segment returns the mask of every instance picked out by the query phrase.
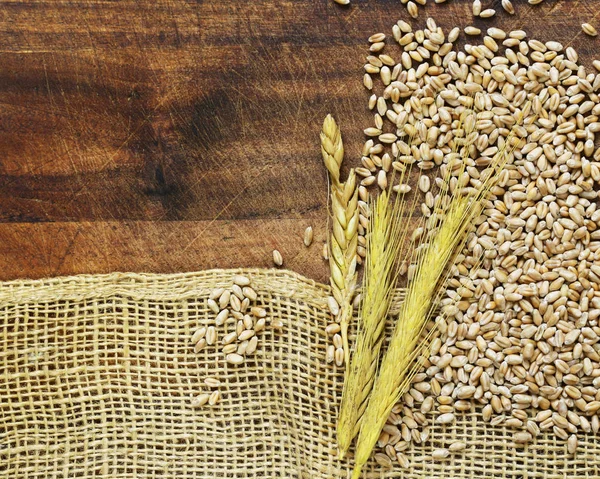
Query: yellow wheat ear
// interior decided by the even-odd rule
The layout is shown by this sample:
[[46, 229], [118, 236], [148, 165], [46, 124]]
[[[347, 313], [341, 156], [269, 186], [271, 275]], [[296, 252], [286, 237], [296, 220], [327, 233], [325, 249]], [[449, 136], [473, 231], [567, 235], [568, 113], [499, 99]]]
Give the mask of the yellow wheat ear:
[[429, 246], [421, 256], [414, 278], [410, 284], [388, 349], [384, 357], [363, 417], [356, 450], [356, 464], [353, 477], [359, 477], [362, 466], [366, 463], [393, 406], [400, 399], [400, 387], [403, 382], [404, 374], [410, 366], [413, 358], [412, 354], [421, 336], [436, 288], [450, 258], [460, 240], [469, 225], [465, 223], [471, 199], [457, 196], [453, 201], [443, 222]]
[[348, 332], [348, 326], [353, 310], [352, 302], [356, 287], [357, 279], [356, 268], [357, 264], [358, 226], [359, 215], [357, 182], [355, 172], [351, 169], [348, 178], [345, 182], [340, 182], [340, 170], [344, 154], [341, 132], [332, 116], [328, 114], [324, 121], [320, 136], [322, 156], [331, 180], [331, 189], [330, 196], [333, 230], [328, 242], [329, 246], [330, 282], [333, 296], [340, 307], [336, 321], [340, 324], [346, 367], [348, 363], [349, 348], [347, 336]]
[[366, 405], [366, 399], [371, 390], [376, 371], [382, 340], [396, 276], [396, 261], [401, 244], [398, 229], [401, 223], [399, 202], [392, 206], [389, 192], [382, 192], [374, 203], [367, 238], [367, 254], [364, 269], [364, 279], [362, 291], [362, 300], [357, 335], [351, 360], [347, 368], [338, 423], [338, 445], [340, 457], [344, 456], [358, 430], [359, 420]]
[[[363, 273], [362, 297], [358, 319], [357, 335], [350, 362], [347, 366], [337, 428], [337, 438], [340, 458], [344, 457], [359, 430], [361, 418], [364, 412], [377, 370], [386, 322], [399, 270], [398, 260], [402, 246], [411, 232], [405, 217], [411, 217], [416, 208], [416, 194], [410, 202], [400, 198], [392, 199], [392, 188], [379, 194], [373, 205], [367, 232], [367, 250]], [[403, 183], [412, 170], [412, 165], [400, 171], [399, 182]]]

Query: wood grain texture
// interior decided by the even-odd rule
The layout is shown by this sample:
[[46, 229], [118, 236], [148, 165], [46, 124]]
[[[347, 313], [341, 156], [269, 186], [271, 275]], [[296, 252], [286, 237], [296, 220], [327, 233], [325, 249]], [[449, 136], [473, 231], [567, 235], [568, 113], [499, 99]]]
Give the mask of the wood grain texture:
[[[107, 1], [72, 1], [40, 0], [36, 2], [0, 1], [0, 279], [121, 271], [175, 272], [220, 267], [251, 266], [270, 267], [273, 247], [283, 252], [286, 267], [323, 282], [327, 277], [327, 266], [320, 256], [327, 225], [327, 181], [318, 146], [318, 134], [323, 117], [331, 111], [342, 126], [346, 147], [346, 165], [358, 163], [363, 128], [370, 125], [366, 91], [362, 88], [362, 63], [368, 47], [366, 38], [375, 31], [389, 32], [397, 18], [409, 19], [399, 0], [354, 0], [350, 7], [340, 7], [331, 0]], [[550, 1], [536, 7], [514, 0], [518, 13], [513, 18], [501, 11], [500, 1], [488, 1], [499, 13], [495, 19], [472, 21], [470, 0], [451, 0], [439, 5], [432, 4], [421, 9], [420, 25], [429, 14], [443, 27], [474, 25], [523, 28], [540, 40], [554, 39], [575, 47], [585, 65], [600, 56], [600, 40], [586, 37], [579, 27], [584, 21], [599, 24], [596, 0]], [[308, 224], [315, 228], [315, 242], [309, 250], [302, 246], [302, 234]]]

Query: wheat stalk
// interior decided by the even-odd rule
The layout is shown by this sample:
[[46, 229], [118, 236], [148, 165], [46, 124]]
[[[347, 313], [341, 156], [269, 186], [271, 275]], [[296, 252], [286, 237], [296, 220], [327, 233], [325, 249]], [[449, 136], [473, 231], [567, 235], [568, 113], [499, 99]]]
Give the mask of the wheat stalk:
[[352, 300], [356, 288], [357, 278], [356, 268], [357, 262], [358, 220], [358, 192], [355, 172], [352, 168], [347, 179], [343, 184], [340, 180], [340, 169], [344, 154], [341, 132], [332, 116], [328, 114], [324, 121], [320, 136], [323, 159], [331, 180], [331, 216], [333, 224], [333, 229], [329, 243], [330, 282], [332, 289], [332, 293], [340, 308], [337, 319], [340, 325], [346, 367], [348, 363], [349, 351], [348, 340], [348, 326], [353, 310]]
[[[411, 217], [417, 206], [417, 195], [414, 195], [411, 204], [398, 197], [392, 206], [391, 191], [384, 191], [374, 202], [367, 233], [367, 251], [364, 269], [361, 308], [358, 318], [358, 328], [352, 357], [346, 372], [337, 429], [338, 446], [340, 459], [344, 457], [359, 429], [362, 415], [375, 378], [385, 326], [398, 273], [398, 259], [402, 247], [409, 233], [408, 222], [402, 220], [406, 216]], [[400, 172], [399, 184], [403, 183], [412, 170], [412, 163]]]
[[384, 357], [363, 417], [356, 450], [356, 462], [353, 477], [359, 477], [362, 465], [367, 461], [392, 408], [401, 396], [404, 376], [412, 361], [415, 347], [421, 336], [435, 292], [448, 261], [470, 226], [470, 222], [465, 220], [472, 218], [473, 200], [463, 197], [456, 197], [452, 201], [443, 223], [429, 245], [419, 257], [417, 271], [408, 288], [389, 347]]
[[386, 318], [389, 311], [396, 275], [396, 261], [401, 244], [398, 232], [401, 222], [402, 208], [397, 205], [405, 204], [399, 200], [392, 206], [389, 192], [383, 192], [376, 200], [372, 209], [372, 218], [369, 223], [366, 261], [364, 268], [364, 280], [362, 290], [362, 300], [357, 335], [351, 360], [346, 373], [338, 423], [338, 446], [341, 459], [346, 454], [352, 440], [358, 431], [359, 419], [366, 405], [366, 399], [371, 390], [379, 357], [379, 352], [382, 341]]

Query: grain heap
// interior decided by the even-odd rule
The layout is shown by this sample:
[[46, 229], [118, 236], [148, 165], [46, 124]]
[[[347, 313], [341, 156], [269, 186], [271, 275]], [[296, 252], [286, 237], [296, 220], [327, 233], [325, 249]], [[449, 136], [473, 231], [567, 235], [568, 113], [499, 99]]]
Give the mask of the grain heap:
[[[418, 182], [423, 216], [429, 218], [445, 178], [450, 177], [449, 189], [474, 187], [480, 183], [480, 168], [488, 166], [498, 152], [506, 149], [507, 163], [501, 177], [453, 271], [442, 306], [445, 317], [422, 371], [416, 375], [409, 392], [394, 408], [377, 444], [384, 450], [375, 455], [380, 465], [391, 466], [393, 459], [408, 468], [409, 460], [403, 453], [411, 441], [426, 442], [432, 413], [439, 424], [452, 424], [457, 412], [469, 410], [476, 404], [483, 408], [483, 420], [515, 428], [514, 445], [525, 445], [544, 430], [566, 440], [568, 453], [576, 453], [578, 432], [600, 431], [600, 325], [600, 235], [595, 186], [600, 180], [600, 153], [595, 136], [600, 129], [600, 75], [586, 72], [574, 50], [552, 41], [527, 40], [525, 31], [506, 32], [490, 27], [481, 45], [466, 44], [460, 52], [452, 50], [459, 35], [458, 27], [446, 34], [429, 18], [425, 29], [415, 31], [403, 20], [393, 27], [393, 36], [401, 50], [384, 54], [385, 34], [371, 36], [372, 47], [365, 66], [364, 87], [376, 91], [369, 100], [376, 124], [364, 130], [368, 138], [357, 174], [362, 178], [358, 196], [366, 203], [368, 186], [375, 184], [385, 190], [390, 172], [414, 163], [422, 171]], [[443, 460], [467, 446], [461, 442], [435, 452], [432, 459]], [[468, 156], [465, 172], [450, 168], [467, 148]], [[474, 109], [473, 125], [462, 125], [458, 120], [465, 109]], [[400, 194], [414, 194], [407, 183], [392, 187]], [[438, 166], [440, 174], [431, 179], [426, 174]], [[523, 118], [522, 126], [516, 125], [517, 118]], [[414, 239], [424, 232], [416, 230]]]

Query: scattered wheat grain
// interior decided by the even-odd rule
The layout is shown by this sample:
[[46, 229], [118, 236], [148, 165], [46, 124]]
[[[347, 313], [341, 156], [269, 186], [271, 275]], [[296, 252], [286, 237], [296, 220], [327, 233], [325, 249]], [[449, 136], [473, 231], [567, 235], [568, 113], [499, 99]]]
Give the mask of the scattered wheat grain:
[[464, 28], [464, 32], [468, 35], [472, 35], [472, 36], [481, 34], [481, 30], [479, 28], [472, 26], [468, 26]]
[[203, 393], [193, 398], [191, 402], [191, 407], [196, 408], [202, 407], [202, 406], [206, 405], [209, 401], [210, 395], [205, 393]]
[[282, 266], [283, 264], [283, 258], [281, 254], [278, 250], [274, 249], [272, 255], [273, 259], [273, 263], [277, 266]]
[[313, 229], [310, 225], [305, 229], [303, 241], [305, 246], [308, 247], [310, 246], [313, 240]]
[[515, 14], [515, 10], [511, 0], [502, 0], [501, 4], [504, 10], [511, 15], [513, 15]]
[[584, 23], [583, 25], [582, 23], [582, 29], [584, 33], [590, 36], [596, 36], [598, 35], [597, 31], [595, 27], [588, 23]]

